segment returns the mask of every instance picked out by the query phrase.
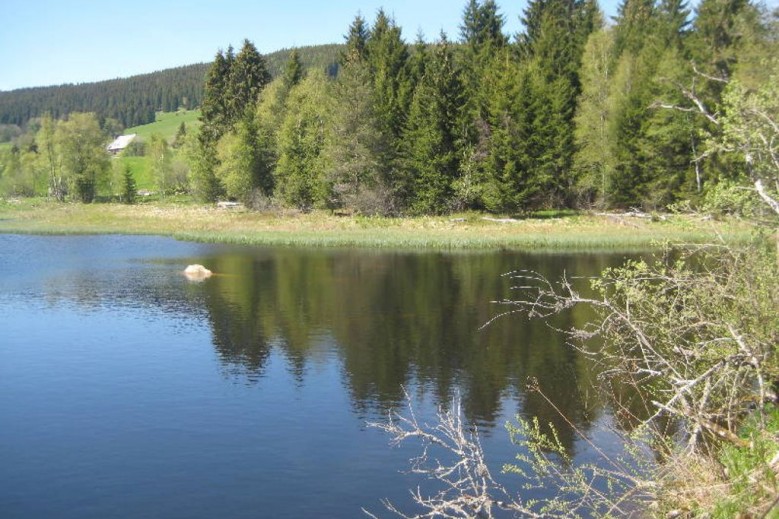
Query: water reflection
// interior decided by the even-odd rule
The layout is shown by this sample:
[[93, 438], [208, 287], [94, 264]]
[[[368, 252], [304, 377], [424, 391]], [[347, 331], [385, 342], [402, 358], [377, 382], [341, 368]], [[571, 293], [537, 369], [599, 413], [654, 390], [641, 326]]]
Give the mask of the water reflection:
[[[242, 248], [187, 244], [156, 238], [49, 238], [45, 245], [58, 261], [35, 260], [45, 272], [41, 295], [50, 306], [66, 300], [90, 309], [104, 305], [157, 308], [176, 319], [205, 319], [212, 331], [214, 347], [225, 374], [249, 385], [261, 380], [274, 351], [282, 355], [297, 384], [305, 386], [311, 365], [337, 362], [354, 411], [363, 416], [374, 416], [404, 402], [403, 387], [431, 394], [436, 403], [446, 403], [459, 392], [467, 418], [489, 429], [500, 422], [506, 399], [516, 402], [516, 412], [555, 424], [561, 432], [561, 440], [571, 448], [574, 443], [573, 431], [543, 397], [525, 389], [528, 378], [536, 378], [546, 397], [580, 429], [585, 430], [604, 413], [604, 404], [591, 390], [597, 372], [586, 358], [564, 344], [564, 337], [553, 330], [587, 322], [587, 308], [575, 308], [549, 324], [516, 316], [503, 317], [482, 330], [481, 326], [506, 309], [489, 302], [511, 296], [511, 280], [502, 274], [519, 269], [533, 270], [554, 279], [564, 272], [578, 276], [591, 276], [622, 261], [623, 257], [591, 254], [548, 255], [499, 252], [463, 254]], [[181, 272], [188, 263], [202, 263], [216, 275], [201, 283], [188, 283]], [[30, 287], [3, 277], [4, 290], [31, 293]], [[2, 261], [21, 264], [26, 260], [8, 255]]]
[[589, 318], [586, 308], [576, 308], [549, 324], [515, 315], [498, 319], [482, 330], [482, 325], [506, 309], [489, 302], [509, 296], [511, 280], [502, 275], [516, 269], [534, 270], [553, 278], [564, 272], [591, 276], [622, 258], [593, 255], [457, 254], [372, 253], [339, 251], [253, 250], [245, 249], [208, 258], [216, 276], [202, 286], [204, 303], [221, 363], [245, 370], [246, 381], [260, 377], [272, 349], [280, 348], [301, 383], [305, 383], [306, 364], [320, 351], [323, 342], [331, 344], [343, 367], [344, 382], [357, 412], [371, 415], [402, 403], [404, 385], [431, 391], [437, 403], [446, 403], [459, 391], [467, 418], [484, 426], [493, 427], [502, 415], [501, 403], [511, 394], [519, 400], [521, 413], [559, 426], [564, 444], [573, 445], [572, 431], [543, 397], [525, 389], [529, 377], [537, 379], [546, 396], [579, 427], [585, 429], [601, 414], [602, 403], [591, 390], [595, 371], [588, 360], [564, 343], [564, 337], [552, 329], [581, 324]]

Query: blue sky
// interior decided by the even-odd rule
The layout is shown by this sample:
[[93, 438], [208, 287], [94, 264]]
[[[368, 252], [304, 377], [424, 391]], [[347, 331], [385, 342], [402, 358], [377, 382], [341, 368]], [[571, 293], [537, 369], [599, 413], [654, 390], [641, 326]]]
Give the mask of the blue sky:
[[[427, 40], [435, 39], [442, 29], [453, 40], [458, 37], [461, 14], [467, 0], [392, 0], [378, 1], [334, 0], [327, 2], [296, 0], [230, 0], [216, 1], [194, 0], [140, 0], [111, 2], [75, 0], [10, 0], [3, 6], [4, 22], [0, 37], [0, 90], [67, 83], [90, 82], [145, 73], [172, 67], [210, 61], [218, 49], [232, 45], [238, 48], [244, 38], [251, 39], [262, 53], [297, 46], [340, 42], [358, 11], [371, 22], [380, 7], [395, 18], [407, 42], [412, 42], [421, 29]], [[522, 28], [519, 19], [527, 1], [498, 0], [498, 4], [506, 18], [506, 31], [514, 35]], [[607, 15], [614, 15], [618, 0], [600, 0]]]

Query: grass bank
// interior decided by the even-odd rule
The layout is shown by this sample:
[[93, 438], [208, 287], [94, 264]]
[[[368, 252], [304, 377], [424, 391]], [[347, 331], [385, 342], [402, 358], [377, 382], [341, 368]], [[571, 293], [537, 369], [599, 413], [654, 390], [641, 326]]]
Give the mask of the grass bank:
[[710, 242], [720, 236], [730, 240], [747, 239], [750, 233], [749, 227], [736, 221], [716, 222], [685, 216], [672, 216], [658, 221], [621, 216], [574, 215], [503, 221], [487, 220], [484, 215], [472, 213], [453, 216], [392, 219], [388, 218], [336, 216], [327, 212], [299, 213], [260, 213], [180, 202], [168, 201], [132, 205], [59, 203], [44, 199], [0, 200], [0, 232], [46, 234], [140, 234], [163, 235], [191, 241], [280, 246], [455, 249], [578, 250], [645, 250], [663, 241]]

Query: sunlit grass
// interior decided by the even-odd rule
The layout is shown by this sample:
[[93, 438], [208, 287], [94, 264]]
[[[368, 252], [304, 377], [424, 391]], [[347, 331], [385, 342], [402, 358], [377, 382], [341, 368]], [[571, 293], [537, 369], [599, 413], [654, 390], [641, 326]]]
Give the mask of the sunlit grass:
[[702, 242], [724, 239], [743, 239], [749, 236], [749, 228], [738, 222], [714, 222], [679, 216], [656, 222], [625, 217], [607, 217], [582, 214], [541, 219], [531, 218], [503, 223], [485, 220], [481, 214], [471, 213], [452, 216], [407, 218], [351, 217], [335, 216], [327, 212], [299, 213], [261, 213], [196, 204], [183, 199], [169, 199], [163, 202], [142, 202], [136, 205], [57, 203], [44, 199], [0, 201], [0, 232], [55, 234], [103, 234], [108, 233], [165, 235], [193, 241], [279, 246], [452, 249], [593, 250], [637, 250], [652, 247], [663, 241]]
[[167, 112], [157, 112], [155, 122], [126, 129], [123, 133], [128, 134], [136, 133], [143, 140], [148, 141], [153, 134], [158, 134], [165, 138], [168, 142], [172, 142], [175, 135], [181, 123], [184, 122], [188, 131], [198, 128], [201, 124], [199, 120], [200, 110], [187, 110], [189, 111]]

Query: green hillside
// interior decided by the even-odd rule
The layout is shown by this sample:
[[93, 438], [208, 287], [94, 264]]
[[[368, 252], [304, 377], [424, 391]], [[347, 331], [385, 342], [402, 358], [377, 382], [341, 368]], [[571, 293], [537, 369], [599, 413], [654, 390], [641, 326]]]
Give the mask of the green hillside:
[[124, 134], [137, 134], [140, 139], [148, 141], [152, 134], [158, 134], [165, 138], [171, 144], [181, 123], [185, 123], [188, 132], [198, 128], [202, 124], [199, 120], [200, 114], [200, 110], [180, 110], [175, 112], [157, 112], [155, 122], [147, 124], [132, 127], [125, 130]]
[[[48, 113], [57, 118], [61, 118], [72, 112], [95, 112], [101, 117], [115, 118], [126, 126], [135, 126], [148, 123], [154, 119], [155, 111], [174, 112], [182, 107], [198, 108], [202, 99], [204, 79], [210, 63], [199, 63], [131, 77], [91, 83], [26, 88], [9, 91], [0, 91], [0, 125], [24, 126], [29, 119]], [[308, 70], [320, 69], [333, 76], [337, 73], [339, 55], [344, 46], [339, 44], [327, 44], [297, 48], [303, 66]], [[264, 56], [269, 71], [274, 78], [283, 70], [292, 49], [283, 49]]]

